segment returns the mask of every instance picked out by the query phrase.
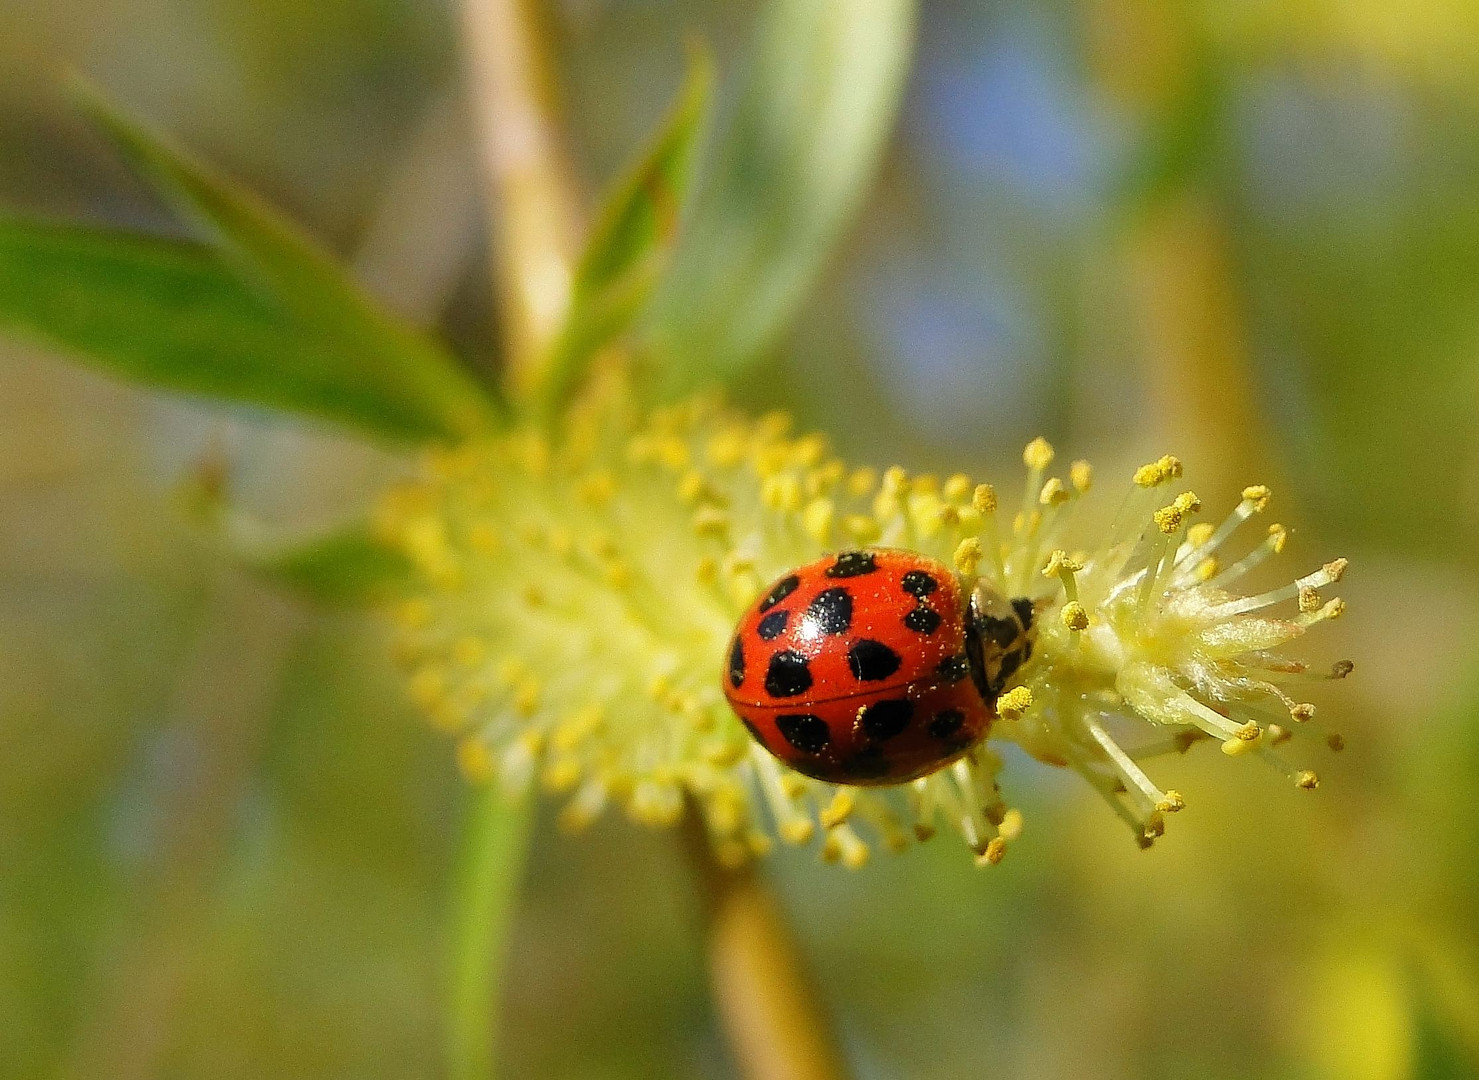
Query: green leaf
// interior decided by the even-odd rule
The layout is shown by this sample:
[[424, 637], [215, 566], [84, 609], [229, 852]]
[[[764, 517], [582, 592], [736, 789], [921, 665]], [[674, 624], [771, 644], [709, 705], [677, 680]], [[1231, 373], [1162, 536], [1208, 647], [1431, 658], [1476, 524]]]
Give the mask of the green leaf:
[[349, 606], [382, 600], [396, 596], [412, 578], [413, 568], [405, 556], [377, 541], [366, 526], [352, 526], [302, 543], [254, 552], [236, 552], [247, 566], [266, 577], [306, 597], [327, 605]]
[[542, 404], [547, 413], [556, 409], [578, 385], [595, 353], [627, 328], [647, 302], [676, 245], [697, 151], [704, 129], [714, 80], [712, 59], [705, 50], [693, 48], [684, 87], [646, 149], [611, 191], [588, 241], [573, 282], [570, 310], [561, 333], [554, 343]]
[[897, 110], [911, 56], [916, 10], [915, 0], [770, 0], [763, 11], [741, 95], [721, 137], [715, 168], [697, 195], [693, 212], [655, 302], [650, 335], [670, 393], [735, 373], [771, 347], [797, 311], [845, 226], [864, 201]]
[[[437, 342], [377, 306], [338, 263], [257, 196], [213, 171], [104, 99], [99, 92], [80, 80], [73, 83], [73, 95], [82, 109], [128, 160], [178, 211], [207, 232], [225, 259], [244, 279], [278, 302], [289, 316], [358, 359], [352, 382], [370, 385], [379, 397], [400, 402], [400, 411], [420, 416], [420, 434], [448, 437], [467, 436], [492, 427], [500, 417], [488, 390], [478, 385]], [[345, 393], [357, 389], [346, 382]]]
[[113, 373], [153, 386], [299, 411], [404, 438], [422, 438], [447, 432], [439, 417], [383, 381], [366, 377], [360, 353], [290, 318], [283, 309], [246, 285], [218, 254], [196, 244], [0, 216], [0, 328], [76, 355]]

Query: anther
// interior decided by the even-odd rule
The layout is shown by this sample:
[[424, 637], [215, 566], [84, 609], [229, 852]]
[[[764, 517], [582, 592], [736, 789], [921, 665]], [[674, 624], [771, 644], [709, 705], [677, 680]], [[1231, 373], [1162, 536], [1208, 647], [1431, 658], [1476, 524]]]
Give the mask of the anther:
[[1087, 629], [1089, 625], [1089, 618], [1087, 612], [1082, 603], [1076, 600], [1066, 602], [1061, 612], [1061, 618], [1065, 627], [1071, 631], [1081, 631]]
[[1024, 464], [1031, 470], [1044, 470], [1052, 461], [1055, 455], [1053, 447], [1043, 438], [1039, 436], [1027, 445], [1024, 450], [1023, 457]]

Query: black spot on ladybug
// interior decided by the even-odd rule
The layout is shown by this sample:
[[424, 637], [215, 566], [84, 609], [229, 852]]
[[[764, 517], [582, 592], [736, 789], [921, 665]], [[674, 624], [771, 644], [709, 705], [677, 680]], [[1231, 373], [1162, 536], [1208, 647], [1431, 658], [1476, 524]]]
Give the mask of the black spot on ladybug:
[[805, 614], [805, 622], [822, 633], [833, 635], [845, 632], [851, 626], [853, 614], [853, 600], [845, 587], [834, 587], [821, 591], [809, 605]]
[[904, 575], [901, 582], [902, 587], [905, 592], [917, 598], [922, 598], [931, 594], [937, 589], [938, 583], [934, 577], [924, 571], [916, 570], [911, 570]]
[[948, 739], [957, 733], [964, 723], [965, 715], [960, 709], [944, 709], [935, 713], [928, 726], [928, 731], [930, 735], [938, 739]]
[[732, 686], [738, 688], [744, 682], [746, 668], [745, 657], [741, 640], [737, 635], [733, 641], [728, 664], [728, 674]]
[[792, 697], [803, 693], [811, 687], [813, 682], [806, 657], [792, 650], [782, 650], [770, 658], [765, 680], [766, 693], [773, 697]]
[[866, 707], [861, 713], [858, 721], [865, 733], [874, 740], [883, 741], [897, 736], [907, 727], [913, 715], [914, 704], [906, 699], [884, 699]]
[[826, 577], [837, 578], [845, 578], [866, 575], [876, 571], [877, 567], [874, 554], [864, 551], [849, 551], [839, 555], [832, 566], [825, 571]]
[[775, 583], [771, 590], [760, 603], [758, 610], [764, 612], [775, 606], [791, 594], [800, 585], [800, 578], [796, 575], [792, 574]]
[[1006, 649], [1016, 641], [1020, 633], [1020, 627], [1014, 620], [985, 615], [975, 617], [974, 627], [978, 633], [990, 640], [1000, 649]]
[[830, 732], [825, 722], [820, 718], [812, 714], [784, 714], [777, 717], [776, 724], [778, 729], [789, 744], [797, 750], [815, 755], [830, 744]]
[[901, 665], [902, 661], [899, 655], [882, 642], [870, 639], [861, 639], [848, 651], [848, 661], [853, 674], [859, 681], [877, 681], [885, 679], [894, 674]]
[[784, 632], [790, 613], [786, 610], [778, 610], [765, 615], [757, 625], [757, 633], [764, 641], [771, 641]]
[[876, 780], [889, 774], [893, 767], [889, 762], [889, 758], [880, 746], [870, 746], [863, 749], [842, 763], [842, 771], [856, 780]]
[[965, 655], [956, 655], [944, 659], [936, 666], [936, 673], [942, 679], [951, 683], [957, 683], [964, 679], [969, 673], [969, 661]]
[[1022, 645], [1022, 659], [1024, 663], [1031, 658], [1033, 651], [1033, 642], [1029, 640]]
[[927, 607], [921, 606], [912, 610], [904, 616], [903, 622], [908, 629], [926, 635], [934, 633], [939, 627], [942, 620], [940, 614]]
[[1011, 600], [1011, 605], [1021, 622], [1023, 631], [1031, 630], [1034, 620], [1034, 610], [1033, 603], [1029, 598], [1019, 597]]
[[766, 746], [766, 742], [757, 728], [749, 720], [741, 718], [742, 723], [752, 738], [763, 747]]
[[888, 775], [891, 770], [891, 765], [882, 747], [872, 746], [858, 752], [842, 764], [843, 773], [857, 779], [876, 779]]

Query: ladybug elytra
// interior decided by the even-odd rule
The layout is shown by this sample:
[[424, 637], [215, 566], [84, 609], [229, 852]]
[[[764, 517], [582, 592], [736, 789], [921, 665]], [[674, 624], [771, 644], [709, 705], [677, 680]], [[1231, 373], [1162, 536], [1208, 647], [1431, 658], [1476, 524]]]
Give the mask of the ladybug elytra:
[[1010, 677], [1031, 654], [1033, 609], [1029, 599], [1008, 600], [983, 580], [967, 586], [944, 564], [912, 552], [874, 548], [843, 552], [797, 568], [776, 581], [741, 617], [726, 657], [723, 686], [729, 703], [754, 738], [769, 752], [800, 773], [836, 784], [869, 785], [900, 783], [927, 774], [951, 762], [986, 736], [996, 715], [995, 702]]

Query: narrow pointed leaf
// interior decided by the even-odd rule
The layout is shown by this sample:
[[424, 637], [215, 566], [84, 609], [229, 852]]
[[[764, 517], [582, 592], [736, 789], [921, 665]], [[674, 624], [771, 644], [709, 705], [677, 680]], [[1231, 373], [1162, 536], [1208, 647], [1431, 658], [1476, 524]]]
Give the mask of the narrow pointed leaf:
[[865, 199], [897, 110], [911, 57], [916, 11], [915, 0], [770, 0], [763, 8], [740, 96], [720, 133], [715, 165], [696, 197], [692, 214], [655, 302], [650, 334], [671, 391], [732, 375], [771, 347], [793, 318], [843, 231]]
[[628, 328], [648, 300], [676, 244], [690, 186], [697, 149], [702, 138], [713, 86], [713, 64], [707, 52], [695, 47], [682, 91], [645, 150], [613, 188], [598, 218], [577, 269], [567, 322], [554, 344], [544, 395], [546, 409], [557, 408], [577, 386], [596, 352]]
[[205, 231], [227, 261], [241, 276], [280, 303], [295, 320], [358, 356], [357, 381], [374, 385], [380, 395], [400, 399], [403, 408], [419, 413], [437, 434], [452, 437], [473, 434], [494, 425], [499, 415], [490, 396], [437, 342], [380, 308], [336, 261], [267, 203], [238, 184], [218, 174], [107, 101], [97, 90], [77, 80], [72, 91], [81, 108], [130, 163], [175, 209]]
[[362, 355], [342, 342], [295, 321], [278, 305], [246, 285], [218, 253], [197, 244], [0, 216], [0, 328], [71, 354], [106, 371], [147, 385], [301, 412], [404, 439], [421, 439], [447, 434], [442, 415], [383, 381], [365, 377]]

